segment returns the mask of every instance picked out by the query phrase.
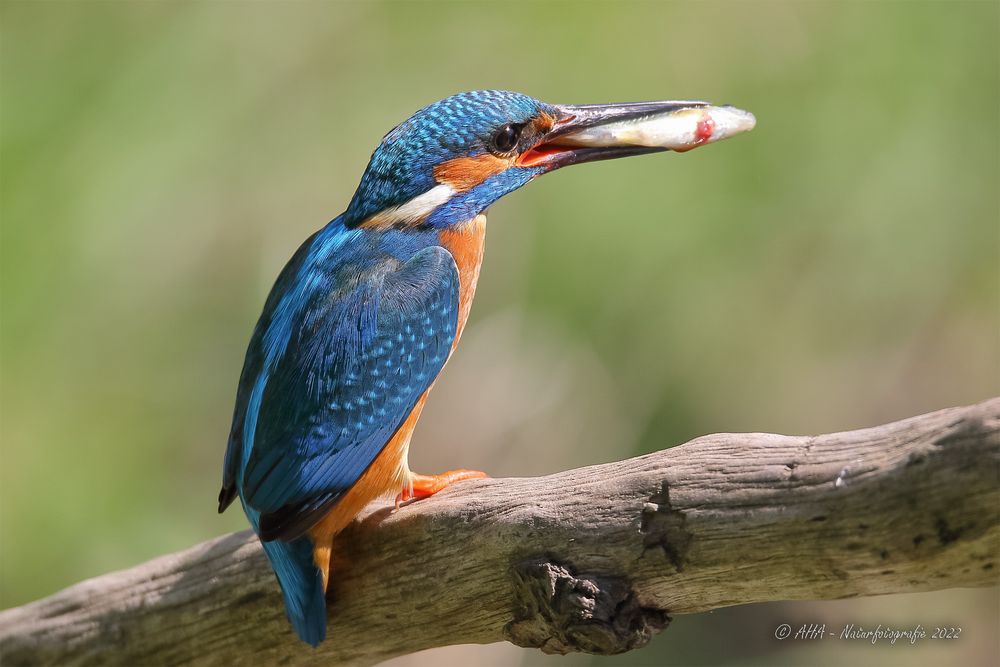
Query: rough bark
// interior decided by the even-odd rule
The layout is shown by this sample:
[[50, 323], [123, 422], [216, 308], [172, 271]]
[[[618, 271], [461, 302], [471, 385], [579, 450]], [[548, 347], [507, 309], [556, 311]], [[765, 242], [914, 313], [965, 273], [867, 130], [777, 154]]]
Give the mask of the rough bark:
[[296, 641], [285, 619], [278, 587], [254, 536], [247, 532], [229, 535], [130, 569], [85, 581], [41, 601], [0, 612], [0, 648], [3, 664], [292, 664], [372, 663], [401, 654], [448, 644], [506, 641], [551, 652], [617, 653], [639, 647], [668, 624], [670, 614], [696, 613], [733, 604], [792, 599], [824, 599], [997, 584], [1000, 563], [1000, 398], [973, 406], [949, 409], [866, 430], [809, 437], [756, 434], [716, 434], [642, 457], [535, 478], [467, 482], [403, 509], [375, 508], [340, 537], [331, 593], [329, 639], [316, 651]]

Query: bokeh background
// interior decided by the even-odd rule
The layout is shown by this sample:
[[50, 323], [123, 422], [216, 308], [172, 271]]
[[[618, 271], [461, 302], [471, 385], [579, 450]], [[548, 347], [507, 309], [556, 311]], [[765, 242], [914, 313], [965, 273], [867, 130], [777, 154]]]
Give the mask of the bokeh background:
[[[416, 435], [410, 461], [417, 471], [476, 466], [498, 475], [532, 475], [649, 452], [714, 431], [824, 432], [871, 425], [1000, 394], [999, 5], [995, 2], [490, 3], [402, 4], [298, 2], [4, 2], [0, 27], [0, 186], [2, 221], [0, 607], [17, 605], [90, 577], [246, 527], [239, 510], [215, 514], [220, 468], [244, 346], [273, 278], [304, 237], [343, 210], [375, 145], [387, 130], [420, 106], [459, 90], [499, 86], [566, 103], [697, 97], [754, 110], [759, 126], [752, 134], [701, 150], [576, 167], [546, 177], [494, 205], [479, 295], [461, 348], [439, 383]], [[612, 659], [552, 658], [506, 645], [451, 648], [397, 660], [395, 664], [663, 665], [676, 664], [997, 664], [998, 593], [994, 588], [840, 602], [758, 605], [681, 618], [644, 651]], [[963, 625], [960, 642], [911, 648], [775, 641], [779, 622]]]

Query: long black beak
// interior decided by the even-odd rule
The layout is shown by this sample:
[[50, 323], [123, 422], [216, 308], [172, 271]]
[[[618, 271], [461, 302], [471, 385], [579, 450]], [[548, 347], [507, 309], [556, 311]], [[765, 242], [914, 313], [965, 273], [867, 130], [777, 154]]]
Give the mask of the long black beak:
[[542, 166], [549, 170], [572, 164], [671, 150], [682, 152], [753, 129], [756, 121], [751, 113], [729, 106], [716, 106], [700, 101], [659, 101], [604, 105], [555, 105], [557, 117], [553, 125], [532, 148], [524, 152], [517, 160], [519, 166], [531, 167]]

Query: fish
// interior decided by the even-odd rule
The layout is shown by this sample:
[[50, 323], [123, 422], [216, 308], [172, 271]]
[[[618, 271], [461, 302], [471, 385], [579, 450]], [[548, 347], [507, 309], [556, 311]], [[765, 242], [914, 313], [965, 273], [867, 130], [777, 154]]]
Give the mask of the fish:
[[729, 105], [717, 106], [701, 101], [678, 101], [675, 108], [662, 112], [639, 115], [616, 122], [598, 124], [559, 139], [553, 144], [593, 148], [628, 145], [637, 147], [658, 148], [681, 152], [712, 143], [752, 130], [756, 125], [756, 118], [751, 112]]

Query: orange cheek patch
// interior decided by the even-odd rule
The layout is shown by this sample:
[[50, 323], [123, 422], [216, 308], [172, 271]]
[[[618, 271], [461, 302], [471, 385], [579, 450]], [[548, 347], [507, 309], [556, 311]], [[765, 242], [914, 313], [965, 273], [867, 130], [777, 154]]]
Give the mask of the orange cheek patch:
[[459, 192], [467, 191], [482, 183], [488, 178], [504, 171], [510, 167], [511, 161], [488, 153], [472, 157], [460, 157], [441, 163], [434, 168], [434, 177], [440, 183], [449, 185]]
[[538, 134], [543, 134], [549, 131], [554, 126], [556, 119], [547, 113], [543, 112], [532, 122], [532, 124]]

